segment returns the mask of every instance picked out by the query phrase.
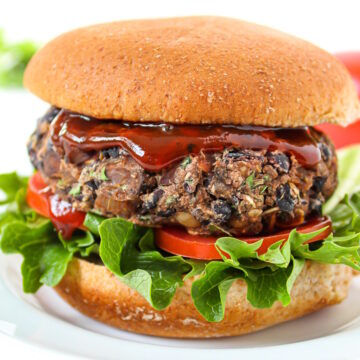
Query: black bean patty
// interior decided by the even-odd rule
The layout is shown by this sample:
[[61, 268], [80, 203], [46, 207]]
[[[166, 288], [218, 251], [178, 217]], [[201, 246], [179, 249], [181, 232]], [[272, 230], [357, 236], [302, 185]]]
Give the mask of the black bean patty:
[[56, 193], [73, 204], [75, 208], [82, 211], [99, 213], [107, 217], [120, 216], [138, 224], [149, 226], [159, 226], [167, 224], [180, 224], [186, 227], [190, 233], [212, 234], [225, 231], [237, 235], [251, 235], [301, 223], [310, 216], [321, 214], [321, 207], [325, 200], [330, 197], [337, 185], [337, 162], [333, 145], [325, 135], [311, 127], [311, 133], [317, 140], [323, 158], [314, 168], [304, 168], [295, 157], [278, 151], [257, 151], [233, 149], [187, 157], [177, 164], [156, 173], [147, 172], [125, 151], [120, 148], [114, 148], [86, 153], [77, 150], [66, 157], [50, 142], [49, 125], [59, 110], [52, 108], [39, 122], [36, 130], [30, 139], [28, 146], [31, 161]]

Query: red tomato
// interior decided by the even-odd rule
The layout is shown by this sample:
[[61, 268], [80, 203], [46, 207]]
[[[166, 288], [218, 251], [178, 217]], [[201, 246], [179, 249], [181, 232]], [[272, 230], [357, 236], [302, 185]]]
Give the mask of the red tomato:
[[38, 213], [46, 217], [50, 217], [50, 208], [48, 199], [50, 195], [50, 189], [48, 192], [46, 191], [47, 185], [44, 181], [39, 173], [35, 173], [29, 180], [26, 198], [28, 205], [32, 208]]
[[[209, 236], [209, 237], [188, 234], [185, 229], [178, 227], [167, 227], [163, 228], [155, 229], [155, 240], [158, 247], [170, 253], [194, 259], [209, 260], [222, 259], [216, 248], [215, 243], [218, 237]], [[325, 239], [332, 231], [330, 219], [326, 217], [310, 221], [298, 227], [297, 230], [301, 233], [308, 233], [327, 227], [326, 230], [309, 241], [309, 243]], [[288, 229], [269, 236], [243, 237], [238, 241], [245, 241], [248, 243], [253, 243], [263, 238], [263, 242], [261, 246], [257, 251], [259, 255], [264, 254], [272, 244], [281, 240], [286, 241], [292, 229]]]
[[356, 144], [360, 143], [360, 121], [356, 121], [356, 122], [352, 124], [345, 127], [333, 124], [322, 124], [315, 127], [326, 134], [327, 134], [334, 144], [336, 149], [340, 149], [341, 148], [352, 144]]
[[85, 218], [85, 213], [74, 210], [69, 202], [62, 200], [56, 195], [53, 194], [44, 181], [39, 173], [35, 173], [30, 179], [29, 182], [26, 199], [29, 206], [35, 210], [38, 213], [46, 217], [51, 219], [56, 229], [62, 234], [65, 239], [69, 239], [75, 229], [81, 227]]
[[[341, 126], [332, 124], [323, 124], [316, 127], [327, 134], [332, 140], [336, 148], [340, 148], [352, 144], [360, 143], [360, 119], [358, 121], [346, 127]], [[348, 53], [340, 53], [336, 55], [344, 64], [346, 66], [352, 77], [358, 92], [360, 98], [360, 52], [350, 52]]]
[[358, 92], [359, 98], [360, 96], [360, 52], [348, 52], [346, 53], [340, 53], [336, 54], [336, 57], [343, 63], [350, 73], [352, 77]]

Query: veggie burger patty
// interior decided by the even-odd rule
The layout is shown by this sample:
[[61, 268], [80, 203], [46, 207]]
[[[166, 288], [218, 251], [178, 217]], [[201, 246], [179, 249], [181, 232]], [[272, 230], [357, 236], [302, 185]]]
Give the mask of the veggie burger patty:
[[220, 152], [202, 153], [188, 156], [177, 163], [157, 172], [147, 171], [122, 148], [115, 147], [86, 153], [76, 148], [69, 157], [51, 142], [50, 125], [60, 110], [52, 107], [46, 115], [39, 119], [36, 131], [31, 136], [28, 147], [31, 160], [54, 192], [71, 203], [75, 209], [87, 212], [95, 212], [107, 217], [121, 216], [135, 223], [147, 226], [159, 226], [167, 224], [181, 224], [192, 234], [207, 234], [227, 231], [233, 234], [251, 235], [281, 227], [300, 224], [310, 216], [321, 213], [321, 207], [325, 200], [330, 197], [337, 185], [337, 161], [333, 145], [324, 134], [311, 127], [309, 131], [321, 152], [321, 159], [314, 167], [305, 167], [293, 156], [280, 151], [226, 149]]

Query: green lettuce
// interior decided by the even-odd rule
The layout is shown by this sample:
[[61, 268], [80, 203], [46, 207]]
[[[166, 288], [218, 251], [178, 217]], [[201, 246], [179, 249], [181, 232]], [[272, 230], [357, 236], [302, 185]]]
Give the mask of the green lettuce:
[[2, 203], [7, 205], [7, 210], [0, 215], [0, 248], [3, 253], [8, 254], [12, 254], [17, 253], [23, 255], [23, 261], [21, 266], [21, 270], [23, 281], [23, 291], [29, 293], [34, 293], [44, 284], [52, 287], [58, 284], [62, 279], [73, 256], [78, 253], [82, 256], [87, 256], [93, 252], [97, 252], [98, 245], [95, 243], [95, 239], [91, 232], [80, 231], [76, 231], [70, 241], [63, 240], [62, 236], [56, 232], [50, 220], [38, 215], [28, 207], [25, 201], [25, 197], [27, 185], [27, 178], [21, 177], [14, 173], [0, 175], [0, 189], [5, 198]]
[[183, 275], [191, 270], [191, 266], [180, 256], [164, 256], [156, 249], [154, 241], [154, 234], [152, 229], [140, 227], [122, 219], [118, 218], [104, 220], [99, 227], [99, 231], [101, 240], [100, 245], [100, 256], [105, 266], [118, 276], [120, 280], [132, 288], [138, 291], [143, 297], [149, 301], [155, 309], [161, 310], [167, 307], [170, 303], [174, 295], [177, 288], [183, 284]]
[[70, 240], [65, 240], [55, 230], [50, 221], [38, 215], [26, 205], [25, 197], [28, 178], [19, 177], [16, 173], [0, 175], [0, 189], [3, 194], [2, 201], [6, 209], [0, 216], [0, 248], [5, 253], [18, 253], [23, 256], [22, 271], [24, 292], [36, 292], [41, 285], [55, 286], [63, 277], [70, 261], [75, 257], [99, 256], [104, 265], [123, 282], [140, 293], [155, 309], [161, 310], [170, 305], [177, 289], [182, 286], [186, 279], [192, 278], [191, 294], [195, 306], [199, 312], [207, 321], [218, 322], [224, 318], [227, 293], [234, 282], [239, 279], [247, 283], [247, 299], [252, 306], [259, 308], [268, 308], [278, 301], [285, 307], [291, 300], [291, 290], [306, 261], [310, 260], [328, 264], [344, 264], [360, 271], [360, 194], [359, 190], [360, 178], [359, 174], [353, 174], [353, 161], [360, 158], [360, 146], [347, 149], [339, 153], [339, 189], [324, 207], [324, 211], [332, 220], [333, 232], [325, 240], [307, 243], [326, 228], [307, 234], [302, 234], [293, 229], [287, 241], [285, 239], [271, 245], [265, 253], [257, 254], [262, 245], [263, 239], [251, 244], [229, 236], [220, 237], [216, 242], [216, 247], [222, 259], [218, 261], [207, 261], [193, 260], [167, 254], [156, 248], [153, 230], [138, 226], [120, 218], [107, 219], [95, 214], [87, 214], [84, 224], [89, 231], [77, 230]]
[[212, 261], [206, 265], [204, 274], [198, 279], [194, 281], [192, 288], [192, 295], [196, 309], [209, 321], [221, 321], [224, 316], [226, 295], [233, 281], [237, 279], [243, 279], [247, 285], [247, 300], [256, 308], [269, 308], [278, 300], [285, 306], [290, 303], [290, 295], [292, 287], [303, 267], [305, 259], [331, 264], [345, 264], [360, 271], [360, 259], [359, 254], [360, 234], [349, 231], [348, 235], [339, 237], [331, 235], [313, 249], [310, 244], [305, 244], [325, 229], [307, 234], [301, 234], [294, 229], [290, 234], [288, 241], [281, 247], [282, 240], [270, 246], [267, 252], [258, 256], [257, 251], [261, 246], [262, 240], [252, 244], [248, 244], [232, 237], [225, 237], [217, 240], [216, 245], [224, 261]]
[[275, 301], [279, 301], [285, 306], [290, 303], [290, 292], [296, 278], [302, 270], [304, 263], [304, 259], [296, 259], [292, 257], [290, 266], [283, 268], [272, 267], [271, 264], [263, 264], [259, 269], [249, 268], [245, 265], [234, 266], [226, 262], [215, 261], [209, 262], [205, 268], [205, 273], [199, 279], [195, 280], [192, 286], [192, 296], [195, 306], [207, 321], [219, 322], [223, 319], [225, 312], [226, 295], [232, 284], [237, 279], [243, 279], [247, 284], [247, 299], [254, 307], [261, 308], [267, 308], [272, 306]]
[[59, 282], [65, 273], [67, 265], [71, 258], [70, 253], [56, 240], [57, 236], [50, 221], [46, 220], [41, 220], [33, 224], [29, 224], [19, 221], [15, 221], [5, 225], [2, 232], [1, 249], [5, 253], [20, 253], [24, 258], [21, 268], [23, 279], [23, 287], [25, 292], [36, 292], [42, 284], [53, 286]]
[[16, 196], [19, 192], [20, 189], [26, 189], [28, 178], [19, 176], [16, 172], [11, 172], [13, 173], [1, 174], [0, 177], [0, 189], [3, 195], [3, 199], [0, 201], [0, 205], [3, 204], [7, 204], [15, 201]]
[[355, 145], [342, 149], [337, 152], [338, 160], [338, 185], [334, 193], [330, 199], [324, 204], [323, 208], [323, 212], [327, 214], [334, 210], [335, 208], [342, 200], [347, 195], [353, 194], [360, 191], [360, 171], [356, 169], [356, 168], [360, 162], [360, 145]]
[[0, 87], [22, 87], [23, 76], [26, 66], [38, 48], [38, 45], [31, 41], [26, 40], [24, 41], [13, 43], [7, 42], [4, 35], [4, 31], [0, 28]]

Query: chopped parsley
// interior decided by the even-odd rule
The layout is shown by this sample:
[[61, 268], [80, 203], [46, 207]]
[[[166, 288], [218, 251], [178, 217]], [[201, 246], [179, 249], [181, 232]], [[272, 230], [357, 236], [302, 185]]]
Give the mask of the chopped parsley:
[[107, 181], [110, 179], [106, 176], [106, 170], [104, 166], [101, 171], [100, 178], [100, 180]]
[[254, 185], [254, 179], [255, 175], [253, 171], [246, 179], [246, 183], [251, 189]]
[[177, 200], [177, 196], [169, 195], [171, 196], [168, 196], [165, 202], [166, 205], [170, 205], [176, 201]]
[[184, 169], [192, 162], [192, 160], [190, 156], [189, 156], [185, 158], [180, 165], [181, 168]]
[[81, 190], [81, 188], [80, 184], [78, 184], [72, 188], [69, 192], [69, 195], [75, 196], [80, 194]]

